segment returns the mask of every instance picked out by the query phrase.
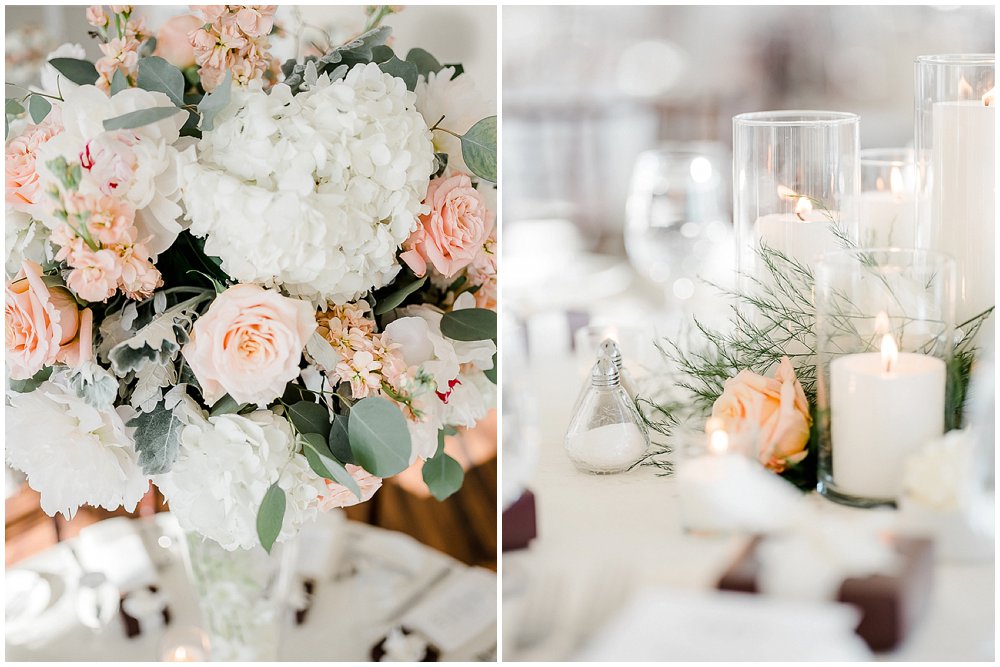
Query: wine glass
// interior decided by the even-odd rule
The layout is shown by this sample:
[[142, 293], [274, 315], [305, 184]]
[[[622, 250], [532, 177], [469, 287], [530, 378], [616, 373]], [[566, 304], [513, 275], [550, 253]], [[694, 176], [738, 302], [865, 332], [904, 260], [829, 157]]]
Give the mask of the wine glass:
[[699, 277], [708, 277], [720, 267], [730, 268], [725, 257], [731, 237], [730, 217], [727, 211], [728, 156], [723, 145], [709, 142], [673, 142], [640, 154], [634, 167], [627, 204], [625, 243], [630, 263], [640, 275], [665, 289], [668, 307], [682, 306], [696, 296], [700, 288]]
[[112, 621], [119, 608], [120, 596], [117, 587], [101, 572], [92, 571], [83, 573], [80, 579], [76, 597], [76, 609], [78, 618], [85, 626], [98, 633]]

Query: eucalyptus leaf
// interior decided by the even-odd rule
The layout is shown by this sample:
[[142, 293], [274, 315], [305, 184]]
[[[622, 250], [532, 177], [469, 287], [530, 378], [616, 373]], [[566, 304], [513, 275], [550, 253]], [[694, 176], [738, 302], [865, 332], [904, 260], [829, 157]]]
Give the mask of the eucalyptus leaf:
[[109, 119], [103, 121], [103, 126], [105, 130], [110, 131], [122, 129], [132, 129], [144, 126], [162, 120], [182, 111], [183, 110], [176, 107], [168, 107], [164, 106], [138, 110], [131, 112]]
[[394, 286], [394, 290], [381, 298], [380, 299], [373, 310], [374, 315], [379, 315], [387, 313], [400, 305], [408, 296], [421, 288], [427, 281], [427, 275], [420, 278], [413, 277], [412, 281], [407, 282]]
[[415, 65], [419, 75], [427, 78], [428, 73], [435, 73], [441, 70], [442, 66], [433, 55], [421, 48], [413, 48], [407, 54], [405, 60]]
[[308, 401], [300, 401], [288, 407], [288, 416], [295, 428], [302, 434], [319, 434], [326, 438], [330, 429], [329, 414], [325, 408], [316, 403]]
[[218, 113], [224, 109], [229, 103], [231, 98], [231, 91], [232, 75], [230, 71], [227, 71], [225, 76], [221, 83], [210, 93], [204, 96], [198, 104], [198, 110], [201, 115], [200, 128], [203, 131], [211, 131], [214, 127], [214, 120]]
[[338, 414], [334, 416], [329, 435], [328, 442], [329, 448], [333, 456], [346, 464], [348, 463], [357, 465], [350, 445], [350, 441], [348, 431], [348, 416]]
[[348, 424], [348, 431], [351, 449], [357, 464], [377, 477], [388, 477], [396, 474], [409, 467], [411, 450], [411, 440], [405, 419], [397, 406], [383, 397], [369, 397], [361, 400], [351, 408]]
[[372, 50], [372, 62], [379, 64], [387, 61], [394, 57], [395, 54], [392, 48], [386, 45], [377, 45]]
[[497, 116], [491, 116], [481, 120], [471, 127], [461, 138], [462, 153], [465, 163], [474, 174], [485, 180], [497, 183]]
[[32, 95], [29, 101], [29, 113], [34, 123], [38, 124], [42, 122], [50, 112], [52, 107], [50, 102], [45, 98], [39, 95]]
[[50, 366], [43, 368], [31, 377], [26, 379], [16, 380], [13, 379], [9, 380], [9, 388], [18, 393], [28, 393], [38, 388], [44, 381], [48, 380], [54, 368]]
[[269, 553], [281, 531], [286, 505], [285, 493], [275, 481], [267, 490], [258, 511], [256, 525], [258, 536], [262, 547]]
[[498, 379], [497, 374], [498, 370], [497, 365], [498, 360], [497, 353], [494, 353], [493, 358], [493, 367], [484, 371], [484, 375], [495, 385], [498, 383]]
[[300, 64], [292, 60], [286, 61], [282, 68], [285, 75], [284, 83], [290, 87], [293, 94], [297, 94], [304, 81], [306, 67], [309, 62], [314, 62], [318, 74], [328, 73], [332, 81], [342, 77], [349, 68], [357, 64], [373, 62], [374, 51], [379, 45], [384, 45], [392, 31], [388, 26], [381, 26], [365, 33], [345, 44], [334, 48], [319, 58], [310, 57]]
[[393, 56], [392, 58], [379, 64], [379, 68], [384, 72], [401, 79], [405, 82], [407, 89], [411, 91], [415, 89], [418, 77], [418, 71], [416, 65]]
[[6, 115], [17, 116], [24, 113], [25, 109], [22, 104], [12, 98], [8, 98], [5, 103], [5, 111]]
[[96, 84], [99, 76], [95, 66], [90, 61], [72, 58], [61, 57], [59, 58], [54, 58], [48, 61], [55, 69], [70, 81], [79, 85], [91, 85]]
[[453, 73], [450, 80], [453, 80], [465, 73], [464, 72], [464, 65], [460, 63], [445, 63], [442, 68], [453, 68]]
[[449, 159], [447, 153], [435, 152], [435, 165], [434, 172], [432, 175], [432, 179], [442, 176], [447, 167]]
[[431, 493], [438, 501], [442, 501], [451, 496], [461, 488], [464, 480], [464, 472], [460, 464], [442, 451], [424, 462], [422, 473], [423, 478]]
[[332, 480], [346, 487], [360, 500], [362, 496], [360, 489], [356, 481], [347, 471], [343, 464], [331, 457], [325, 441], [322, 437], [316, 434], [307, 434], [303, 439], [303, 452], [312, 470], [318, 475], [325, 479]]
[[215, 416], [238, 413], [249, 405], [246, 403], [239, 403], [227, 393], [214, 404], [210, 410], [210, 416]]
[[139, 59], [137, 81], [138, 87], [148, 91], [161, 92], [166, 94], [177, 107], [183, 107], [184, 103], [185, 77], [179, 69], [162, 58], [157, 56]]
[[128, 82], [123, 72], [121, 69], [117, 69], [112, 78], [110, 86], [110, 93], [112, 96], [124, 90], [128, 87]]
[[140, 465], [145, 474], [154, 475], [169, 472], [178, 453], [182, 424], [172, 411], [167, 409], [161, 400], [152, 411], [139, 413], [127, 422], [127, 426], [135, 427], [134, 442]]
[[157, 46], [157, 39], [154, 37], [148, 37], [142, 44], [139, 50], [139, 54], [140, 58], [145, 58], [153, 55]]
[[478, 308], [469, 308], [447, 312], [441, 319], [441, 331], [443, 335], [454, 340], [465, 341], [496, 340], [497, 336], [497, 312], [488, 309]]

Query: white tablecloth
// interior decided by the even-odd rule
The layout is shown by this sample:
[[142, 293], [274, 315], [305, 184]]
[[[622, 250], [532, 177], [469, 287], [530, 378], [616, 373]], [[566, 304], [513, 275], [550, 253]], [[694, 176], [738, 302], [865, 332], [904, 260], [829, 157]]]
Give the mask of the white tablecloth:
[[[570, 658], [635, 592], [653, 587], [698, 591], [709, 591], [743, 544], [744, 537], [698, 537], [681, 531], [676, 484], [671, 477], [659, 477], [655, 468], [642, 467], [620, 475], [598, 476], [577, 472], [563, 451], [562, 440], [577, 390], [578, 365], [572, 359], [536, 361], [524, 379], [537, 401], [539, 445], [537, 465], [528, 485], [536, 496], [539, 536], [528, 550], [504, 554], [503, 604], [504, 660], [556, 660]], [[877, 658], [893, 660], [992, 660], [994, 652], [994, 564], [990, 563], [936, 564], [929, 609], [908, 640], [894, 652]], [[828, 502], [817, 496], [814, 500], [830, 512], [862, 512]]]
[[[352, 521], [343, 522], [337, 537], [346, 541], [345, 557], [361, 567], [363, 574], [318, 582], [305, 623], [297, 627], [290, 622], [283, 628], [279, 655], [282, 661], [369, 661], [369, 650], [416, 605], [428, 601], [447, 588], [450, 578], [473, 572], [482, 577], [491, 604], [496, 604], [486, 579], [496, 580], [492, 572], [469, 567], [404, 535]], [[61, 543], [16, 565], [14, 569], [29, 569], [43, 574], [53, 587], [53, 599], [43, 616], [31, 623], [29, 631], [7, 635], [6, 659], [17, 661], [157, 661], [157, 653], [162, 631], [127, 638], [118, 616], [99, 636], [80, 624], [73, 604], [79, 569], [68, 548], [76, 539]], [[159, 514], [153, 519], [139, 520], [149, 522], [142, 534], [148, 552], [161, 566], [158, 573], [160, 590], [168, 596], [172, 618], [170, 628], [198, 623], [197, 603], [185, 573], [178, 549], [176, 521], [168, 514]], [[379, 577], [379, 568], [391, 569], [394, 552], [375, 559], [357, 547], [367, 541], [391, 544], [400, 557], [421, 558], [447, 574], [429, 579], [425, 588], [414, 591], [411, 580], [390, 591], [384, 582], [401, 580], [399, 576]], [[492, 659], [496, 638], [495, 622], [454, 650], [445, 653], [441, 659], [463, 661]], [[168, 550], [156, 544], [160, 534], [174, 535], [173, 546]], [[372, 601], [378, 601], [381, 608], [398, 606], [397, 610], [384, 618]]]

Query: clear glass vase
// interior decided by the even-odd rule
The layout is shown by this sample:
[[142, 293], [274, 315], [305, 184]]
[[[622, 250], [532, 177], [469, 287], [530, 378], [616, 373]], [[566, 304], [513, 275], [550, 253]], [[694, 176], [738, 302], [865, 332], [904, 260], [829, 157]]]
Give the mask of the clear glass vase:
[[201, 626], [209, 638], [211, 661], [277, 661], [280, 635], [284, 623], [297, 553], [297, 543], [293, 541], [274, 545], [270, 555], [258, 546], [253, 549], [228, 551], [216, 542], [194, 532], [185, 532], [185, 565], [199, 602]]

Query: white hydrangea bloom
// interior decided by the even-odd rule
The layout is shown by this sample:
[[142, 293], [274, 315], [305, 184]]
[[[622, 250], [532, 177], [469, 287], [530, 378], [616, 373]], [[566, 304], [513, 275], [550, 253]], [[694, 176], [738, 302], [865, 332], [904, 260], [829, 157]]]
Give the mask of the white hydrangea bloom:
[[23, 260], [28, 259], [41, 265], [52, 259], [53, 255], [51, 247], [48, 243], [49, 231], [45, 226], [26, 213], [15, 210], [8, 205], [5, 210], [5, 246], [6, 250], [5, 265], [5, 272], [8, 278], [14, 276], [21, 268]]
[[[421, 75], [415, 88], [417, 99], [417, 108], [423, 116], [428, 126], [432, 126], [444, 117], [440, 124], [444, 128], [459, 135], [465, 134], [477, 121], [495, 114], [494, 107], [478, 91], [472, 78], [464, 73], [452, 79], [456, 70], [452, 67], [446, 67], [435, 73], [429, 73], [426, 78]], [[435, 132], [433, 138], [436, 151], [448, 153], [449, 157], [449, 169], [470, 173], [462, 156], [460, 139], [445, 132]]]
[[283, 525], [277, 541], [282, 542], [296, 535], [303, 523], [314, 518], [318, 510], [318, 496], [326, 490], [325, 481], [313, 473], [304, 457], [297, 453], [292, 429], [286, 419], [268, 410], [258, 410], [246, 415], [227, 414], [207, 418], [189, 415], [182, 431], [179, 452], [171, 470], [166, 474], [154, 476], [153, 480], [169, 502], [172, 511], [183, 529], [198, 532], [229, 550], [252, 548], [260, 544], [256, 529], [257, 513], [268, 487], [276, 481], [286, 494], [286, 508]]
[[40, 493], [41, 508], [50, 516], [58, 512], [71, 519], [79, 507], [85, 504], [112, 510], [122, 507], [131, 512], [148, 489], [148, 480], [139, 466], [130, 429], [124, 424], [136, 414], [128, 406], [98, 410], [77, 395], [59, 373], [30, 393], [9, 392], [6, 413], [6, 457], [9, 464], [27, 475], [29, 486]]
[[233, 92], [233, 102], [215, 120], [215, 130], [205, 133], [200, 143], [198, 162], [185, 169], [185, 200], [193, 234], [206, 237], [206, 253], [222, 258], [224, 271], [237, 280], [275, 286], [319, 304], [323, 302], [345, 303], [390, 282], [398, 272], [397, 249], [415, 228], [434, 163], [430, 133], [403, 81], [382, 72], [376, 64], [355, 65], [342, 80], [332, 82], [324, 74], [310, 90], [292, 97], [289, 87], [279, 83], [266, 95], [258, 85]]

